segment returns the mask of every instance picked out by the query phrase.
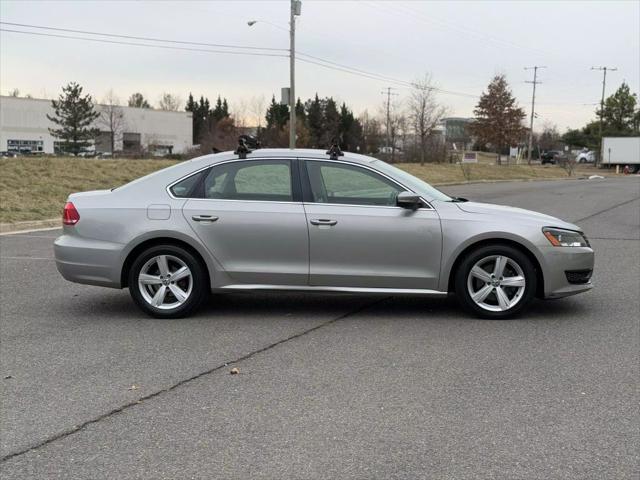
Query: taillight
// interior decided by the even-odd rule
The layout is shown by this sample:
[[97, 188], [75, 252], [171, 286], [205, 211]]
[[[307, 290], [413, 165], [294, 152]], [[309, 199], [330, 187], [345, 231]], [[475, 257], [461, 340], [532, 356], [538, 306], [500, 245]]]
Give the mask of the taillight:
[[80, 216], [78, 212], [72, 202], [67, 202], [64, 207], [62, 221], [63, 225], [74, 225], [80, 220]]

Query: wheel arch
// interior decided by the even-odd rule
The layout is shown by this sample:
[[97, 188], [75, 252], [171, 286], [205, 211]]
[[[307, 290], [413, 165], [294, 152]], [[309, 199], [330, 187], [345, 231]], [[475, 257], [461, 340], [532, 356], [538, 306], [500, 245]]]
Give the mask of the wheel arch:
[[210, 261], [207, 262], [206, 253], [201, 251], [201, 248], [196, 247], [190, 242], [184, 239], [168, 235], [163, 235], [159, 236], [154, 236], [150, 238], [142, 238], [130, 248], [123, 261], [120, 276], [120, 282], [121, 288], [128, 287], [128, 278], [130, 269], [137, 256], [143, 251], [153, 246], [160, 245], [171, 245], [181, 247], [188, 251], [198, 259], [205, 268], [207, 276], [207, 283], [211, 286], [215, 270]]
[[534, 253], [524, 244], [512, 239], [502, 238], [485, 238], [473, 242], [463, 248], [457, 255], [448, 273], [447, 284], [447, 291], [451, 293], [455, 291], [455, 274], [466, 255], [478, 248], [493, 245], [506, 245], [515, 248], [527, 256], [534, 266], [536, 273], [536, 297], [542, 298], [544, 295], [544, 273], [540, 262]]

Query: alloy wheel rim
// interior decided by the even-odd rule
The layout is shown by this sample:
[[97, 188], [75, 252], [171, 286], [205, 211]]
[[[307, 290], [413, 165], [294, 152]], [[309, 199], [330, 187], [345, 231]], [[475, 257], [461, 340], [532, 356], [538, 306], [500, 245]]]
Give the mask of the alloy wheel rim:
[[138, 276], [138, 288], [145, 301], [152, 307], [163, 310], [168, 310], [176, 308], [184, 304], [190, 297], [193, 286], [192, 272], [183, 260], [172, 255], [158, 255], [148, 260], [142, 267]]
[[526, 285], [526, 280], [522, 269], [519, 264], [509, 257], [502, 255], [492, 255], [483, 258], [474, 264], [468, 275], [467, 283], [468, 293], [476, 305], [487, 311], [498, 312], [509, 310], [519, 303], [523, 297]]

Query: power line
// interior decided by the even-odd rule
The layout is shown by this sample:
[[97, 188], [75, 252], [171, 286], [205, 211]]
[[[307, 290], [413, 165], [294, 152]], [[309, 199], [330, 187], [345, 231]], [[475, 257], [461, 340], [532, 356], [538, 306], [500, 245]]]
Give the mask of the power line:
[[[106, 38], [90, 38], [72, 35], [66, 35], [1, 28], [0, 31], [38, 36], [87, 41], [101, 43], [177, 50], [240, 55], [282, 57], [287, 57], [284, 53], [245, 52], [229, 50], [189, 48], [183, 47], [105, 39]], [[230, 48], [273, 51], [287, 52], [287, 49], [268, 48], [188, 41], [147, 37], [68, 29], [38, 25], [34, 25], [0, 21], [0, 24], [18, 26], [25, 28], [34, 28], [106, 37], [176, 44], [210, 46], [221, 48]], [[296, 59], [302, 62], [319, 66], [324, 68], [347, 73], [369, 79], [388, 82], [404, 88], [415, 88], [418, 86], [411, 82], [356, 68], [302, 52], [298, 52]], [[478, 98], [478, 95], [432, 87], [428, 87], [429, 89], [442, 94], [473, 98]]]
[[542, 82], [537, 81], [537, 70], [539, 69], [548, 68], [544, 66], [534, 66], [532, 67], [525, 67], [525, 70], [529, 70], [534, 69], [534, 74], [533, 81], [526, 81], [525, 83], [533, 83], [532, 103], [531, 112], [530, 126], [528, 146], [527, 159], [527, 163], [530, 164], [531, 162], [531, 156], [533, 136], [533, 127], [535, 112], [535, 101], [536, 85], [542, 83]]
[[0, 28], [0, 32], [6, 32], [23, 34], [77, 40], [81, 40], [100, 43], [115, 44], [131, 46], [136, 46], [156, 48], [161, 48], [173, 50], [190, 51], [225, 54], [273, 57], [280, 57], [285, 58], [288, 56], [283, 54], [278, 54], [251, 52], [245, 52], [222, 50], [202, 49], [183, 47], [149, 44], [102, 39], [101, 39], [62, 35], [37, 32], [28, 32], [24, 31]]
[[78, 30], [62, 28], [46, 26], [17, 23], [0, 21], [0, 24], [16, 27], [32, 28], [71, 33], [109, 37], [136, 40], [149, 41], [200, 46], [204, 46], [220, 48], [227, 48], [255, 50], [278, 51], [288, 52], [288, 49], [280, 48], [265, 47], [249, 46], [226, 44], [208, 43], [157, 38], [108, 33], [82, 30]]

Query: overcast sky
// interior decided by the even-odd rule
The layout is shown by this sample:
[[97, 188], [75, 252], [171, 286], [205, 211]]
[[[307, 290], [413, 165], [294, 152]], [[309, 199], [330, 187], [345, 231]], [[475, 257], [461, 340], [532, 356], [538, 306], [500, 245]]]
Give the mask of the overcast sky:
[[[619, 68], [608, 74], [607, 93], [613, 92], [624, 79], [636, 93], [640, 88], [640, 1], [531, 1], [445, 1], [302, 1], [302, 14], [297, 23], [297, 49], [302, 52], [354, 68], [409, 82], [429, 71], [439, 88], [478, 96], [495, 73], [505, 73], [520, 104], [530, 113], [532, 71], [524, 71], [525, 66], [542, 65], [549, 67], [540, 71], [537, 93], [537, 130], [548, 121], [563, 131], [568, 127], [580, 127], [594, 116], [592, 104], [600, 100], [602, 73], [589, 70], [593, 66], [605, 65]], [[77, 81], [99, 101], [110, 88], [124, 100], [134, 91], [140, 91], [155, 104], [163, 91], [179, 94], [184, 100], [189, 92], [214, 98], [220, 93], [238, 108], [252, 97], [280, 95], [280, 87], [289, 85], [288, 58], [232, 55], [103, 43], [1, 32], [0, 37], [0, 91], [4, 94], [17, 87], [21, 93], [51, 99], [68, 81]], [[1, 21], [52, 27], [174, 40], [288, 49], [289, 1], [26, 1], [0, 0]], [[297, 62], [297, 95], [305, 99], [316, 93], [346, 101], [358, 114], [365, 110], [377, 114], [384, 99], [380, 92], [391, 84], [400, 101], [409, 91], [400, 85]], [[477, 98], [440, 93], [439, 98], [453, 116], [471, 116]], [[45, 31], [2, 24], [2, 29]], [[254, 27], [247, 27], [247, 20], [260, 20]], [[58, 31], [60, 35], [82, 35]]]

